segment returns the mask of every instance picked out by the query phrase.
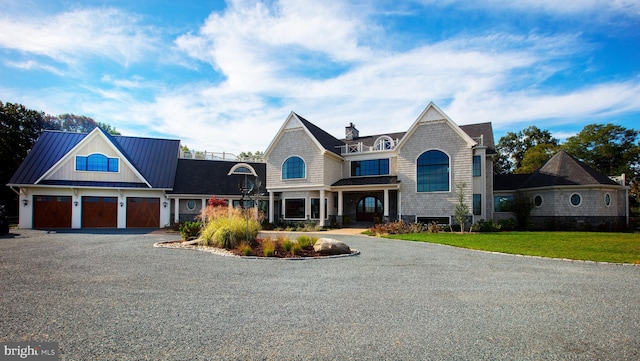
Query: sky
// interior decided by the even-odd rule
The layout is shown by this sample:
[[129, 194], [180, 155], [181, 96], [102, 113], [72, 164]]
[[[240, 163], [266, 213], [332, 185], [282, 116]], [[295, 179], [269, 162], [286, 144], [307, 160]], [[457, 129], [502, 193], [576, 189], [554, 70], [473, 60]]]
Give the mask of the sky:
[[88, 116], [116, 127], [123, 135], [179, 139], [191, 149], [221, 152], [264, 151], [292, 111], [341, 139], [346, 125], [353, 122], [363, 136], [406, 131], [432, 101], [458, 125], [492, 122], [496, 141], [507, 132], [516, 132], [534, 125], [562, 140], [579, 132], [586, 125], [610, 123], [640, 130], [640, 0], [478, 0], [350, 1], [334, 0], [218, 1], [196, 0], [110, 0], [98, 1], [0, 0], [0, 101], [15, 103], [53, 115], [68, 113]]

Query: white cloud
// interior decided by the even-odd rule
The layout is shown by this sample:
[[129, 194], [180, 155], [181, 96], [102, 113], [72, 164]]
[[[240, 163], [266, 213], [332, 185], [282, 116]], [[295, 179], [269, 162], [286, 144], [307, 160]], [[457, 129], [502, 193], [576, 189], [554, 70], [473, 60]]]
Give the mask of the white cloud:
[[92, 56], [103, 57], [120, 64], [126, 65], [139, 60], [148, 52], [153, 51], [156, 41], [151, 31], [140, 26], [138, 18], [116, 9], [108, 8], [95, 8], [70, 11], [48, 16], [30, 16], [16, 13], [0, 15], [0, 47], [16, 50], [24, 53], [45, 56], [59, 62], [70, 64], [78, 64], [78, 57]]

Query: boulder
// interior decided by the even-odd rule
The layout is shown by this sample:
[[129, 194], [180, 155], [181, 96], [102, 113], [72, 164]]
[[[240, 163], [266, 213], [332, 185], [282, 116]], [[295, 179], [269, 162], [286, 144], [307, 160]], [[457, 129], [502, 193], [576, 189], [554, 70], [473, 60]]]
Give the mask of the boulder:
[[342, 242], [334, 239], [326, 238], [319, 238], [315, 243], [313, 247], [315, 251], [325, 255], [331, 255], [348, 254], [352, 252], [349, 246]]

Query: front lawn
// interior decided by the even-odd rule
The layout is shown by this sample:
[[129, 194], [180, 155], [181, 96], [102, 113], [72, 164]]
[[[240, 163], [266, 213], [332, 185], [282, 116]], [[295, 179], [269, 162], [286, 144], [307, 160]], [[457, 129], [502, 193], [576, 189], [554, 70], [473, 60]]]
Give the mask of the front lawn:
[[389, 238], [413, 241], [436, 243], [471, 249], [500, 252], [505, 253], [580, 260], [589, 260], [599, 262], [628, 263], [640, 264], [640, 234], [620, 233], [572, 232], [509, 232], [464, 234], [440, 232], [436, 233], [403, 234], [384, 236]]

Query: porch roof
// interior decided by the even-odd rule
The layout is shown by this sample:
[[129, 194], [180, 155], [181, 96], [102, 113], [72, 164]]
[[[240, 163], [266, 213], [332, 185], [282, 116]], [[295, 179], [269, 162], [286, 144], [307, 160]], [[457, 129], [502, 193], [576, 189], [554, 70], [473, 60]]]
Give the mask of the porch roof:
[[332, 184], [332, 187], [349, 186], [358, 186], [381, 185], [396, 185], [400, 183], [397, 176], [376, 176], [372, 177], [362, 177], [348, 178], [344, 178]]

